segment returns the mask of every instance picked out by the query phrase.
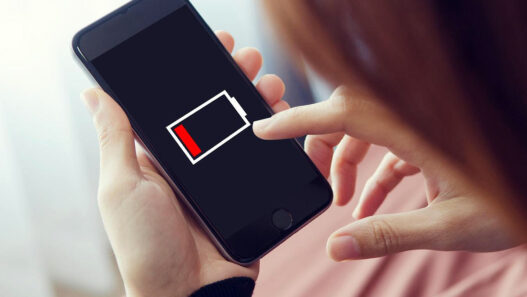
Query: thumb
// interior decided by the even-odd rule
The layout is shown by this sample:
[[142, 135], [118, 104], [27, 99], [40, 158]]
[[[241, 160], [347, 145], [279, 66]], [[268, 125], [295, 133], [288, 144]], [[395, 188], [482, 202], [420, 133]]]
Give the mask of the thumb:
[[360, 259], [378, 257], [406, 250], [424, 248], [430, 241], [438, 239], [442, 232], [441, 228], [436, 219], [431, 218], [427, 216], [427, 208], [405, 213], [384, 215], [378, 215], [359, 220], [349, 225], [342, 228], [331, 235], [327, 244], [327, 251], [329, 255], [333, 260], [338, 261], [353, 259]]
[[92, 115], [95, 127], [98, 135], [100, 150], [100, 179], [102, 182], [107, 181], [111, 183], [117, 177], [122, 176], [124, 171], [128, 174], [135, 174], [140, 172], [135, 150], [134, 136], [133, 131], [126, 115], [119, 105], [108, 95], [100, 89], [96, 88], [85, 91], [82, 96], [85, 104]]
[[409, 250], [420, 249], [443, 250], [459, 250], [482, 251], [497, 250], [507, 245], [508, 240], [505, 235], [498, 238], [489, 234], [498, 233], [500, 225], [489, 220], [486, 224], [481, 224], [481, 217], [488, 217], [488, 213], [471, 200], [464, 197], [460, 197], [439, 202], [420, 209], [403, 213], [371, 216], [354, 222], [338, 230], [331, 235], [327, 244], [327, 252], [332, 259], [339, 261], [350, 259], [360, 259], [378, 257]]

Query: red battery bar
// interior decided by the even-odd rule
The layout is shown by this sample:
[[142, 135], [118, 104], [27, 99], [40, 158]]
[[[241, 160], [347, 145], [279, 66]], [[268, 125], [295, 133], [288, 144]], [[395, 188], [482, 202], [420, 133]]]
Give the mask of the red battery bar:
[[178, 119], [166, 127], [174, 139], [192, 164], [195, 164], [202, 159], [220, 147], [251, 125], [246, 117], [247, 115], [244, 110], [235, 98], [229, 96], [226, 91], [223, 91], [200, 105]]
[[182, 124], [181, 124], [175, 127], [174, 131], [176, 134], [182, 141], [185, 146], [192, 155], [194, 157], [195, 157], [201, 153], [201, 149], [199, 147]]

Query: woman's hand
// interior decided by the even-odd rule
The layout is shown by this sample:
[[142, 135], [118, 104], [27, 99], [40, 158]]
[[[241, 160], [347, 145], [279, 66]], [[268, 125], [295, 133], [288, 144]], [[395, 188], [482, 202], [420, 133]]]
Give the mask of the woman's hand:
[[[135, 152], [134, 135], [127, 117], [119, 105], [100, 89], [93, 89], [85, 92], [84, 96], [87, 107], [91, 111], [100, 142], [100, 177], [98, 197], [100, 212], [120, 270], [128, 297], [143, 296], [186, 296], [204, 285], [235, 276], [244, 276], [256, 279], [258, 272], [258, 263], [246, 268], [225, 260], [201, 229], [185, 211], [177, 200], [173, 191], [149, 160], [143, 151]], [[289, 107], [282, 99], [285, 88], [282, 81], [274, 75], [264, 75], [255, 87], [276, 112]], [[262, 57], [256, 49], [246, 48], [238, 51], [233, 57], [250, 79], [254, 79], [262, 64]], [[230, 52], [234, 46], [234, 39], [226, 32], [217, 32], [218, 37]]]
[[[363, 158], [371, 143], [387, 147], [390, 151], [367, 182], [353, 215], [358, 220], [332, 233], [327, 244], [328, 254], [335, 260], [369, 258], [414, 249], [489, 251], [500, 250], [515, 246], [504, 224], [474, 193], [473, 188], [461, 174], [448, 165], [447, 160], [406, 126], [393, 114], [361, 90], [341, 87], [334, 92], [329, 100], [319, 103], [290, 109], [253, 124], [255, 134], [264, 139], [290, 138], [311, 134], [306, 139], [305, 150], [321, 171], [331, 182], [334, 192], [334, 202], [338, 205], [346, 205], [353, 196], [357, 165]], [[415, 174], [421, 171], [426, 179], [426, 194], [429, 205], [424, 208], [404, 213], [380, 215], [373, 215], [387, 196], [404, 177]]]

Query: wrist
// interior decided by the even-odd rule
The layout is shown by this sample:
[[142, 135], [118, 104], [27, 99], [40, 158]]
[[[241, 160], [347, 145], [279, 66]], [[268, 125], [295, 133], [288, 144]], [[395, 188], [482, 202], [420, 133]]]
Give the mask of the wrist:
[[247, 278], [254, 282], [257, 278], [259, 271], [259, 261], [248, 267], [243, 266], [230, 262], [226, 261], [222, 258], [218, 257], [218, 259], [209, 259], [198, 264], [194, 265], [189, 264], [181, 266], [189, 268], [193, 265], [193, 269], [158, 270], [154, 271], [143, 269], [138, 270], [142, 273], [133, 273], [129, 270], [122, 274], [126, 297], [187, 297], [199, 289], [208, 285], [231, 278]]
[[204, 286], [198, 283], [190, 281], [186, 282], [173, 281], [167, 283], [163, 286], [148, 284], [144, 284], [144, 283], [140, 286], [132, 285], [128, 285], [125, 283], [124, 287], [125, 293], [125, 297], [153, 297], [151, 296], [160, 297], [187, 297], [193, 292]]
[[254, 288], [255, 284], [255, 280], [251, 278], [247, 277], [233, 277], [210, 284], [207, 285], [200, 288], [191, 294], [189, 297], [208, 297], [212, 296], [217, 297], [248, 297], [252, 295]]

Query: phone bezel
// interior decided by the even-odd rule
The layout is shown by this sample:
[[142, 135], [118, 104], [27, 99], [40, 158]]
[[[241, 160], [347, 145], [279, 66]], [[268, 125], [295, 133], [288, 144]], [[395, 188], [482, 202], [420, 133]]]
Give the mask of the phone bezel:
[[[329, 184], [304, 152], [300, 144], [294, 138], [292, 141], [317, 173], [325, 182], [328, 192], [327, 202], [318, 209], [314, 209], [311, 216], [306, 218], [300, 225], [290, 230], [274, 244], [252, 258], [238, 258], [235, 253], [229, 249], [229, 244], [206, 218], [198, 206], [186, 192], [183, 185], [178, 182], [176, 177], [173, 177], [167, 173], [150, 149], [151, 145], [140, 137], [142, 131], [127, 111], [126, 106], [119, 101], [118, 97], [104, 80], [90, 61], [98, 57], [92, 53], [89, 59], [81, 49], [82, 40], [97, 30], [104, 30], [104, 25], [111, 21], [118, 22], [120, 18], [126, 18], [128, 13], [144, 13], [146, 9], [155, 9], [158, 14], [151, 14], [156, 17], [140, 19], [142, 23], [135, 23], [135, 29], [125, 33], [130, 37], [137, 33], [183, 6], [188, 5], [191, 11], [232, 64], [247, 84], [252, 85], [252, 83], [238, 66], [207, 24], [188, 0], [147, 0], [136, 0], [125, 4], [107, 15], [78, 32], [74, 37], [72, 43], [73, 50], [75, 54], [100, 86], [120, 105], [128, 116], [137, 140], [143, 147], [155, 165], [169, 183], [180, 199], [194, 215], [200, 225], [201, 225], [223, 255], [230, 260], [241, 265], [250, 265], [262, 257], [319, 215], [330, 206], [332, 198], [332, 192]], [[99, 44], [103, 48], [98, 50], [103, 53], [111, 49], [126, 39], [118, 34], [113, 42]], [[253, 86], [253, 92], [270, 114], [274, 114], [272, 110]], [[166, 11], [158, 11], [165, 4], [173, 9]], [[99, 40], [94, 35], [94, 40]]]

